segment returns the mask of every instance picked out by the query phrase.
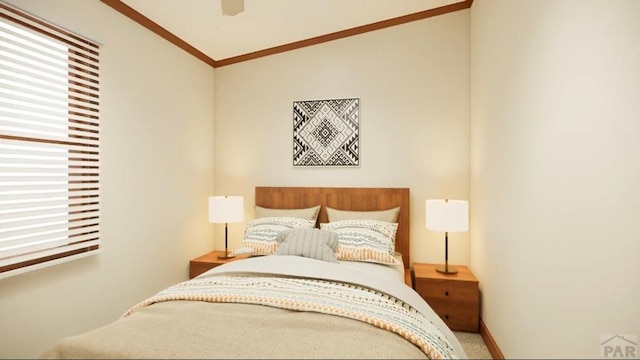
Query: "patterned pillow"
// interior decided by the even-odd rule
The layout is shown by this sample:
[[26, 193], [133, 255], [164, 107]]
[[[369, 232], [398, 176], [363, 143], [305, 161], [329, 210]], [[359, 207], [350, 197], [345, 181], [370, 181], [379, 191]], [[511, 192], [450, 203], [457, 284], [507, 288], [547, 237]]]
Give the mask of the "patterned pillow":
[[334, 231], [337, 234], [339, 243], [337, 252], [338, 256], [338, 260], [347, 261], [355, 261], [370, 262], [393, 265], [399, 265], [398, 260], [394, 257], [395, 251], [394, 246], [397, 229], [398, 224], [380, 220], [364, 219], [358, 220], [344, 220], [321, 224], [321, 229]]
[[278, 244], [276, 238], [280, 232], [295, 228], [313, 228], [316, 221], [292, 217], [264, 217], [248, 221], [243, 240], [232, 254], [236, 255], [246, 254], [251, 255], [270, 255], [275, 253]]
[[297, 228], [281, 232], [287, 235], [284, 240], [279, 244], [275, 253], [277, 255], [289, 255], [305, 257], [331, 262], [338, 263], [335, 252], [338, 247], [338, 241], [337, 234], [331, 231], [323, 230], [315, 228]]

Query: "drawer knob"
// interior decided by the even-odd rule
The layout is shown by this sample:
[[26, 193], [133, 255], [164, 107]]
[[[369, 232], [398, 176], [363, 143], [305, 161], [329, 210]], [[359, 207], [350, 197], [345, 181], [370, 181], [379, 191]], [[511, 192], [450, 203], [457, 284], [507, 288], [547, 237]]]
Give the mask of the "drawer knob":
[[447, 319], [449, 319], [449, 315], [447, 314], [445, 314], [445, 319], [449, 320]]
[[449, 296], [449, 292], [447, 291], [445, 291], [445, 296]]

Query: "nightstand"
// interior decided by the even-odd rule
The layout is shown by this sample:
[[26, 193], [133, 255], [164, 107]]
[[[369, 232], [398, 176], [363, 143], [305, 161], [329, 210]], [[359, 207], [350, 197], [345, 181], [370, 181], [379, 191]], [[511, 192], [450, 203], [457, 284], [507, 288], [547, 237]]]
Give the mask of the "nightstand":
[[220, 265], [236, 260], [242, 259], [248, 256], [237, 256], [233, 258], [225, 259], [219, 259], [218, 256], [224, 254], [224, 251], [213, 251], [208, 253], [191, 260], [190, 262], [189, 275], [191, 279], [203, 273], [208, 270]]
[[412, 272], [408, 269], [405, 268], [405, 284], [410, 287], [413, 288], [413, 283]]
[[467, 266], [455, 265], [458, 272], [452, 275], [446, 275], [436, 271], [437, 264], [427, 264], [413, 263], [414, 288], [453, 331], [479, 332], [479, 293], [478, 280]]

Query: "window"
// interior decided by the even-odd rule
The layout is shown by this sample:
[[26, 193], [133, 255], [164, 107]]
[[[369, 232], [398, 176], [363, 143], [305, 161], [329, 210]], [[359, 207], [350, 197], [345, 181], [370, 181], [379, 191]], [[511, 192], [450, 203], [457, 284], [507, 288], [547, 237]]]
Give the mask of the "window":
[[0, 278], [97, 253], [100, 245], [99, 226], [99, 45], [8, 5], [0, 2]]

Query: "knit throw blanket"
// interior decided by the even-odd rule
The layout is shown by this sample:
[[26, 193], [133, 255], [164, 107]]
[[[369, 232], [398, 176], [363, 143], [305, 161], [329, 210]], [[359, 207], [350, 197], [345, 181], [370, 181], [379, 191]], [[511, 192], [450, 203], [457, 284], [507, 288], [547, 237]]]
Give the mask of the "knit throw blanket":
[[299, 311], [312, 311], [355, 319], [398, 334], [417, 346], [431, 359], [458, 358], [453, 347], [437, 328], [424, 316], [408, 304], [389, 295], [367, 288], [345, 283], [324, 280], [303, 278], [259, 276], [216, 276], [204, 278], [197, 278], [174, 285], [143, 301], [128, 310], [122, 317], [128, 316], [143, 307], [162, 301], [182, 300], [255, 304]]

